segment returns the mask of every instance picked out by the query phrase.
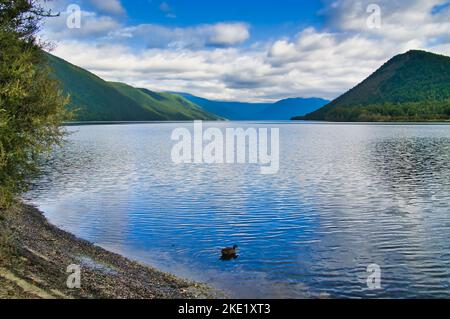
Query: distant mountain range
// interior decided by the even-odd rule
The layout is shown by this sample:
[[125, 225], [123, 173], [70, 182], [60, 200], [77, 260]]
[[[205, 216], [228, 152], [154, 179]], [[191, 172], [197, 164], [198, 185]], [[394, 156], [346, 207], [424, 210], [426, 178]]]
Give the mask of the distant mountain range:
[[136, 88], [123, 83], [108, 82], [89, 72], [52, 55], [47, 54], [49, 63], [54, 72], [54, 76], [61, 82], [64, 92], [70, 95], [71, 101], [67, 108], [75, 110], [75, 121], [158, 121], [199, 120], [286, 120], [347, 121], [351, 122], [376, 121], [450, 121], [450, 57], [414, 50], [394, 57], [364, 81], [332, 102], [318, 98], [292, 98], [273, 103], [256, 103], [213, 101], [186, 93], [160, 93], [140, 88]]
[[429, 121], [450, 120], [450, 57], [414, 50], [394, 57], [359, 85], [322, 108], [304, 116], [295, 117], [296, 120], [339, 121]]
[[55, 56], [47, 54], [49, 64], [53, 71], [54, 76], [60, 81], [64, 92], [70, 95], [70, 103], [67, 107], [75, 111], [75, 121], [166, 121], [189, 120], [217, 120], [221, 118], [208, 112], [179, 95], [166, 93], [158, 93], [143, 89], [136, 88], [122, 83], [107, 82], [87, 71]]
[[305, 115], [316, 110], [330, 102], [327, 100], [316, 98], [292, 98], [279, 101], [275, 103], [256, 103], [236, 102], [216, 101], [210, 100], [189, 94], [190, 93], [176, 93], [196, 104], [206, 111], [230, 120], [289, 120], [296, 115]]
[[168, 121], [191, 120], [288, 120], [294, 116], [299, 114], [303, 115], [316, 110], [330, 101], [314, 98], [308, 99], [297, 98], [283, 100], [276, 103], [251, 103], [211, 101], [185, 93], [160, 93], [140, 88], [136, 88], [123, 83], [108, 82], [91, 73], [64, 60], [50, 54], [46, 54], [54, 75], [61, 83], [65, 93], [70, 95], [70, 103], [67, 107], [75, 112], [75, 121], [85, 122], [116, 121]]

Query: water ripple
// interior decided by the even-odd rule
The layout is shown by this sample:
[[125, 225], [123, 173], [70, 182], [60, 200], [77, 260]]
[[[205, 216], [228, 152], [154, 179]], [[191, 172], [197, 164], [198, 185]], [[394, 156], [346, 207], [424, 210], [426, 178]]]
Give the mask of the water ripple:
[[[75, 127], [66, 146], [56, 151], [45, 167], [46, 174], [37, 182], [27, 198], [44, 210], [53, 223], [84, 238], [111, 250], [189, 278], [206, 281], [230, 291], [237, 297], [256, 297], [291, 298], [316, 297], [322, 294], [342, 298], [381, 297], [403, 298], [414, 297], [450, 297], [450, 126], [378, 125], [306, 125], [238, 123], [218, 123], [223, 128], [230, 126], [280, 126], [281, 154], [280, 173], [274, 176], [263, 176], [256, 165], [173, 165], [170, 159], [171, 132], [178, 124], [167, 124]], [[368, 265], [374, 263], [382, 267], [382, 290], [369, 290], [366, 285]], [[239, 258], [231, 262], [220, 262], [218, 254], [222, 246], [236, 244], [240, 246]]]

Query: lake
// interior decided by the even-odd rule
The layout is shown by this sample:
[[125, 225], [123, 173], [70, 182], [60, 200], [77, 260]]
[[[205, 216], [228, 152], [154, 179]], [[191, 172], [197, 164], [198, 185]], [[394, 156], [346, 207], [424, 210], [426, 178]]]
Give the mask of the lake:
[[[70, 134], [65, 145], [56, 151], [44, 168], [44, 174], [25, 197], [43, 211], [52, 223], [80, 237], [107, 249], [177, 275], [204, 282], [225, 290], [237, 298], [314, 298], [318, 297], [351, 298], [370, 297], [379, 298], [450, 297], [450, 125], [323, 124], [279, 122], [226, 122], [220, 123], [203, 123], [207, 127], [280, 128], [280, 170], [276, 175], [262, 175], [258, 164], [174, 164], [171, 159], [171, 132], [178, 127], [192, 128], [192, 123], [166, 123], [123, 125], [100, 125], [67, 127]], [[375, 263], [381, 267], [381, 289], [369, 289], [367, 266]], [[220, 248], [239, 244], [239, 258], [231, 261], [220, 261]]]

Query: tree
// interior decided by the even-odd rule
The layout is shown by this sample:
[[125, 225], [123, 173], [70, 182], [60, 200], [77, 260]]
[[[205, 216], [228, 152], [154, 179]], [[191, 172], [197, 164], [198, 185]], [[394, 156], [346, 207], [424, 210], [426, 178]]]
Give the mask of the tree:
[[51, 11], [47, 11], [35, 0], [0, 0], [0, 207], [4, 207], [11, 203], [15, 196], [21, 192], [25, 191], [30, 181], [39, 170], [38, 160], [45, 154], [51, 150], [52, 146], [62, 141], [64, 134], [61, 124], [69, 116], [65, 110], [67, 99], [63, 94], [58, 82], [50, 76], [50, 72], [43, 49], [45, 45], [37, 40], [36, 34], [39, 30], [42, 19], [52, 15]]

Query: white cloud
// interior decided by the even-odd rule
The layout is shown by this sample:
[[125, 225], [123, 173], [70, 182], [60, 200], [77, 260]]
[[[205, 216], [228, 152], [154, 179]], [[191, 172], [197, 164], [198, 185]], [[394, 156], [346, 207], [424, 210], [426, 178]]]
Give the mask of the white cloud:
[[[106, 21], [95, 15], [91, 17], [95, 22], [88, 33], [108, 34], [103, 45], [91, 45], [80, 37], [58, 37], [62, 40], [54, 53], [109, 80], [121, 81], [154, 90], [183, 91], [213, 99], [226, 100], [265, 101], [297, 96], [333, 98], [343, 93], [360, 82], [393, 56], [411, 49], [424, 49], [434, 52], [450, 55], [450, 28], [449, 9], [432, 14], [433, 8], [444, 1], [432, 0], [390, 1], [380, 0], [382, 24], [380, 29], [370, 29], [367, 24], [367, 5], [373, 1], [334, 0], [327, 2], [327, 7], [323, 12], [327, 22], [322, 29], [307, 28], [291, 38], [284, 37], [261, 45], [239, 46], [250, 38], [250, 26], [243, 23], [222, 23], [181, 28], [171, 28], [158, 25], [147, 24], [123, 28], [116, 24]], [[136, 49], [136, 43], [145, 45]]]
[[249, 26], [243, 23], [220, 23], [216, 24], [208, 24], [191, 27], [180, 28], [176, 26], [172, 28], [154, 24], [143, 24], [124, 28], [110, 34], [111, 39], [114, 41], [133, 40], [152, 48], [163, 48], [167, 47], [176, 48], [194, 48], [198, 49], [206, 46], [213, 47], [219, 46], [224, 47], [239, 45], [245, 41], [250, 37]]
[[45, 21], [45, 27], [41, 35], [42, 36], [53, 41], [57, 41], [73, 39], [93, 39], [98, 40], [102, 37], [106, 37], [109, 33], [120, 28], [121, 24], [116, 20], [109, 16], [101, 16], [94, 12], [81, 11], [81, 18], [80, 20], [81, 24], [80, 28], [69, 28], [67, 24], [67, 19], [69, 18], [70, 12], [62, 11], [59, 17], [50, 18]]
[[241, 43], [247, 40], [250, 36], [249, 29], [248, 25], [241, 23], [228, 24], [226, 23], [219, 23], [208, 28], [210, 34], [208, 40], [209, 44], [220, 46], [230, 46]]
[[274, 43], [271, 47], [269, 51], [269, 56], [273, 58], [280, 58], [284, 61], [295, 60], [298, 54], [298, 53], [294, 44], [286, 40], [279, 40]]
[[117, 15], [125, 14], [125, 10], [122, 5], [120, 1], [121, 0], [89, 0], [90, 3], [98, 10], [102, 13]]
[[419, 40], [426, 43], [437, 36], [450, 36], [450, 12], [448, 8], [436, 14], [431, 13], [435, 7], [446, 2], [442, 0], [419, 0], [397, 1], [380, 0], [376, 2], [381, 11], [381, 28], [370, 28], [367, 23], [367, 19], [369, 15], [366, 11], [368, 6], [375, 2], [371, 0], [350, 1], [352, 0], [337, 0], [330, 10], [329, 8], [325, 13], [328, 18], [328, 26], [335, 28], [341, 31], [349, 31], [393, 41], [405, 42], [413, 40]]
[[327, 21], [326, 28], [319, 30], [308, 28], [299, 33], [293, 40], [282, 39], [274, 42], [268, 52], [268, 60], [276, 68], [289, 70], [304, 79], [305, 83], [312, 83], [316, 89], [320, 86], [322, 90], [322, 96], [332, 97], [345, 92], [368, 76], [390, 58], [397, 54], [403, 53], [411, 49], [423, 49], [438, 53], [450, 55], [450, 30], [449, 9], [432, 15], [433, 7], [444, 2], [436, 0], [389, 1], [381, 0], [377, 2], [381, 9], [381, 28], [372, 28], [366, 23], [369, 16], [367, 8], [373, 1], [361, 1], [339, 0], [337, 1], [328, 1], [328, 6], [324, 12]]

